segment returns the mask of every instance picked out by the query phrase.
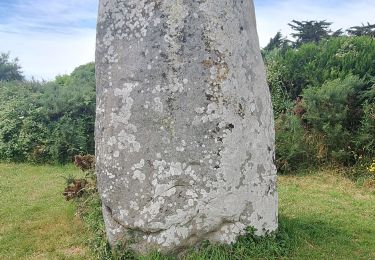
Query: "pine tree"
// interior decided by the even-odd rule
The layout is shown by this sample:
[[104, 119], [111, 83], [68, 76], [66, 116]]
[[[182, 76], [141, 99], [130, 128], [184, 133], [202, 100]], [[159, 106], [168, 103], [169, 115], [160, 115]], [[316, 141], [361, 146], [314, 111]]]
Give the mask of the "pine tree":
[[[305, 43], [313, 42], [318, 43], [321, 39], [329, 38], [332, 34], [330, 27], [332, 23], [325, 20], [321, 21], [313, 21], [315, 20], [307, 21], [299, 21], [293, 20], [292, 23], [287, 24], [296, 32], [291, 34], [296, 40], [295, 44], [298, 46]], [[341, 35], [343, 31], [339, 30], [333, 33]]]
[[362, 24], [361, 26], [356, 26], [352, 27], [347, 30], [348, 34], [352, 36], [368, 36], [375, 37], [375, 24], [366, 23], [368, 24], [366, 25]]
[[272, 38], [271, 38], [267, 46], [265, 47], [264, 48], [265, 51], [270, 51], [277, 48], [285, 48], [289, 46], [289, 41], [284, 37], [283, 36], [280, 31]]

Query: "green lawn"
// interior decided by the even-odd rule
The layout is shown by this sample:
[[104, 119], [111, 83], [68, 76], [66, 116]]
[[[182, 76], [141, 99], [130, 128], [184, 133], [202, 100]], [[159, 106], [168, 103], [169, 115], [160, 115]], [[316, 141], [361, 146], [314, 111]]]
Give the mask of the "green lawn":
[[37, 166], [6, 164], [0, 164], [0, 259], [87, 259], [89, 251], [84, 244], [86, 234], [82, 223], [79, 218], [75, 216], [75, 206], [74, 202], [66, 202], [62, 194], [64, 187], [64, 178], [72, 174], [78, 175], [81, 173], [72, 166], [63, 167]]
[[287, 230], [294, 238], [296, 245], [291, 255], [296, 258], [321, 259], [375, 259], [375, 192], [357, 186], [349, 180], [329, 171], [324, 171], [317, 173], [304, 176], [293, 176], [281, 177], [279, 182], [280, 210], [281, 221], [287, 226]]
[[[279, 254], [283, 258], [306, 259], [375, 259], [375, 192], [361, 187], [357, 187], [354, 183], [343, 177], [330, 171], [323, 171], [302, 176], [283, 176], [279, 177], [280, 220], [282, 228], [282, 242], [286, 250]], [[89, 233], [84, 228], [82, 223], [75, 215], [75, 203], [65, 201], [61, 194], [64, 186], [64, 180], [61, 176], [66, 176], [70, 174], [81, 175], [73, 166], [60, 167], [0, 164], [0, 259], [91, 259], [90, 250], [85, 244]], [[240, 256], [235, 259], [246, 259], [245, 249], [239, 246], [233, 254], [226, 254], [217, 249], [189, 254], [189, 259], [231, 259], [227, 256]], [[274, 258], [275, 254], [267, 255], [267, 250], [259, 255], [269, 258]]]

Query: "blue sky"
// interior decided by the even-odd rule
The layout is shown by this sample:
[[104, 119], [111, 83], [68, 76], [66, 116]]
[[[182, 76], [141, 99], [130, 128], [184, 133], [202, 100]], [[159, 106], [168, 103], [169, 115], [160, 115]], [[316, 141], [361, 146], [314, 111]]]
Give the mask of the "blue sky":
[[[75, 67], [94, 60], [95, 44], [95, 29], [98, 0], [0, 0], [0, 52], [11, 52], [12, 57], [19, 57], [20, 62], [27, 77], [33, 76], [38, 79], [53, 79], [56, 75], [70, 73]], [[265, 45], [272, 36], [279, 30], [286, 35], [291, 32], [287, 23], [294, 19], [299, 20], [327, 20], [333, 22], [333, 29], [345, 28], [367, 22], [375, 23], [375, 9], [374, 0], [255, 0], [258, 30], [261, 46]]]

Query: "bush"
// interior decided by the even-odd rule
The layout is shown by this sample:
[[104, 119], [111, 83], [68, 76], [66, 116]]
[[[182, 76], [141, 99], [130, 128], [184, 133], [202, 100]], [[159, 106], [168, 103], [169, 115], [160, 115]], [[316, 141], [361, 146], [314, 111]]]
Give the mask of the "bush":
[[352, 166], [364, 161], [374, 155], [374, 136], [373, 105], [375, 101], [375, 41], [369, 37], [336, 37], [313, 43], [304, 44], [296, 48], [275, 49], [264, 54], [268, 75], [267, 79], [270, 87], [276, 121], [276, 149], [277, 164], [280, 171], [288, 171], [306, 167], [310, 165], [337, 164], [348, 166]]
[[279, 171], [283, 172], [330, 163], [339, 165], [352, 166], [359, 162], [360, 158], [373, 156], [374, 150], [375, 123], [374, 120], [374, 105], [366, 104], [362, 110], [360, 99], [361, 94], [366, 86], [365, 82], [356, 76], [349, 75], [343, 79], [338, 79], [327, 82], [321, 86], [308, 88], [303, 91], [303, 99], [296, 103], [293, 111], [279, 116], [276, 122], [276, 160]]
[[285, 111], [291, 110], [293, 106], [293, 102], [292, 102], [290, 97], [283, 87], [282, 77], [281, 72], [278, 68], [281, 66], [277, 59], [277, 56], [280, 55], [280, 50], [276, 49], [267, 54], [266, 58], [267, 62], [267, 81], [270, 88], [274, 113], [277, 119], [281, 114], [287, 112]]
[[305, 132], [300, 119], [295, 115], [291, 113], [287, 113], [279, 117], [276, 121], [276, 164], [279, 172], [285, 172], [295, 170], [298, 168], [307, 167], [313, 163], [312, 159], [310, 155], [309, 147], [305, 144]]
[[38, 83], [34, 82], [2, 82], [0, 85], [0, 158], [4, 160], [10, 160], [18, 162], [27, 160], [32, 157], [33, 150], [40, 144], [45, 137], [46, 130], [42, 117], [39, 113], [40, 110], [37, 102], [40, 98], [41, 94], [39, 92], [42, 86]]
[[[314, 86], [321, 86], [327, 81], [338, 79], [343, 79], [350, 74], [367, 79], [375, 76], [375, 41], [370, 37], [337, 37], [324, 40], [317, 44], [313, 43], [305, 44], [296, 49], [289, 49], [274, 56], [275, 61], [279, 66], [268, 66], [269, 73], [273, 74], [275, 70], [278, 75], [280, 75], [279, 80], [285, 91], [294, 101], [301, 94], [304, 89]], [[273, 87], [273, 82], [271, 81], [269, 86]]]
[[353, 163], [353, 151], [355, 147], [355, 141], [352, 136], [360, 126], [360, 108], [355, 104], [359, 94], [365, 87], [364, 81], [355, 76], [350, 75], [342, 79], [338, 79], [327, 82], [320, 87], [314, 87], [304, 90], [303, 95], [303, 106], [305, 111], [302, 117], [305, 121], [309, 130], [319, 135], [327, 150], [326, 158], [326, 162], [332, 160], [336, 162], [348, 164]]
[[356, 136], [355, 141], [356, 147], [360, 157], [365, 157], [370, 158], [375, 157], [375, 103], [370, 103], [366, 102], [364, 105], [363, 116], [360, 123], [360, 127]]
[[49, 163], [61, 163], [72, 162], [74, 155], [81, 154], [94, 153], [95, 92], [95, 75], [94, 64], [92, 63], [77, 68], [70, 76], [63, 76], [57, 77], [56, 81], [46, 83], [13, 81], [15, 82], [0, 82], [0, 160], [20, 162]]

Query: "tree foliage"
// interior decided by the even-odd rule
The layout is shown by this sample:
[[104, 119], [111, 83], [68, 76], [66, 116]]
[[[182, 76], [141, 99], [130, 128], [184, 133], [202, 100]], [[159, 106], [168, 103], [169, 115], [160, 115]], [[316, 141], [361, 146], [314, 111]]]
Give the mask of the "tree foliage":
[[362, 24], [361, 26], [356, 26], [352, 27], [347, 30], [348, 34], [352, 36], [366, 36], [375, 37], [375, 24], [366, 23], [368, 24], [366, 25]]
[[283, 36], [280, 31], [278, 32], [277, 32], [275, 36], [272, 38], [270, 40], [266, 47], [263, 49], [266, 51], [271, 51], [275, 49], [284, 49], [288, 47], [289, 47], [289, 45], [290, 41], [289, 41], [284, 37]]
[[342, 29], [335, 32], [331, 32], [330, 26], [333, 24], [324, 20], [322, 21], [316, 21], [312, 20], [308, 21], [300, 21], [294, 20], [288, 24], [295, 32], [291, 34], [296, 40], [295, 44], [298, 46], [305, 43], [317, 43], [324, 39], [328, 38], [333, 35], [336, 36], [340, 36], [342, 33]]
[[18, 59], [16, 58], [12, 60], [10, 58], [10, 54], [8, 53], [0, 53], [0, 81], [8, 81], [19, 80], [23, 80], [24, 78], [21, 71], [21, 67], [18, 63]]
[[347, 77], [328, 81], [322, 85], [303, 90], [303, 101], [304, 113], [302, 116], [309, 131], [316, 133], [321, 137], [320, 140], [321, 147], [324, 147], [324, 154], [319, 154], [319, 151], [315, 151], [324, 162], [332, 161], [349, 164], [354, 160], [352, 152], [355, 148], [355, 138], [352, 138], [360, 128], [360, 123], [362, 114], [360, 105], [357, 101], [360, 94], [365, 88], [365, 82], [357, 76], [348, 75]]

